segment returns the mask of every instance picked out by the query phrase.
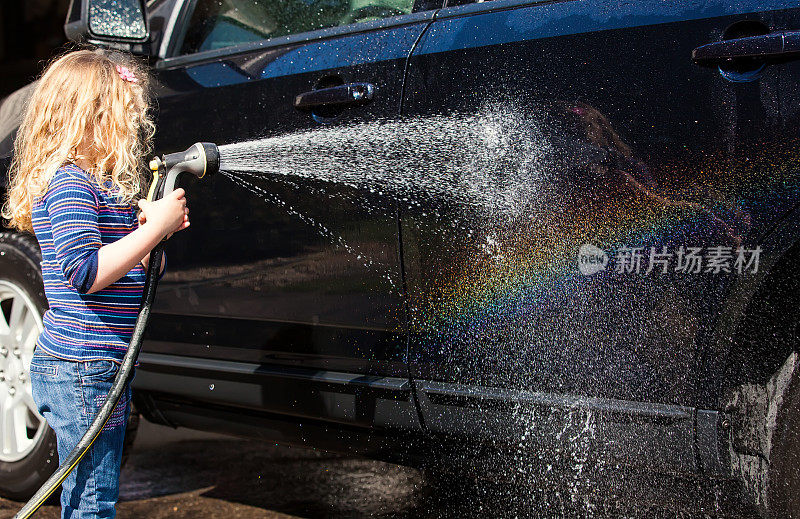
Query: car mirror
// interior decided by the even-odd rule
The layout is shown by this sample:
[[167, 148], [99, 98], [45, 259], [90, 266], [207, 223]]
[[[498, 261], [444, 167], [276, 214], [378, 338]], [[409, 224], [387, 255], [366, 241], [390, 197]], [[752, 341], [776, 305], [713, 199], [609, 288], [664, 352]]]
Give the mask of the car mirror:
[[123, 46], [130, 51], [143, 54], [149, 37], [143, 0], [71, 0], [64, 28], [67, 38], [72, 41], [83, 41], [103, 46], [112, 46], [116, 48]]

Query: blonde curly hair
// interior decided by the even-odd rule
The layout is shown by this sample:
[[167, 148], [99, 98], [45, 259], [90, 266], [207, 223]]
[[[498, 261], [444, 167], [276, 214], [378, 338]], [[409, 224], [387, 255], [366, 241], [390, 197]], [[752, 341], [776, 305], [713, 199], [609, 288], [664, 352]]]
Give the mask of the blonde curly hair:
[[[100, 187], [110, 180], [119, 200], [132, 204], [141, 192], [145, 156], [150, 153], [155, 128], [150, 114], [149, 79], [145, 68], [131, 57], [118, 52], [86, 49], [70, 52], [54, 60], [42, 74], [28, 102], [14, 145], [14, 155], [9, 173], [8, 197], [2, 209], [2, 216], [8, 220], [10, 226], [32, 232], [31, 212], [34, 199], [45, 194], [56, 170], [64, 164], [82, 160], [92, 165], [88, 170]], [[133, 74], [135, 81], [125, 80], [117, 69], [124, 66]]]

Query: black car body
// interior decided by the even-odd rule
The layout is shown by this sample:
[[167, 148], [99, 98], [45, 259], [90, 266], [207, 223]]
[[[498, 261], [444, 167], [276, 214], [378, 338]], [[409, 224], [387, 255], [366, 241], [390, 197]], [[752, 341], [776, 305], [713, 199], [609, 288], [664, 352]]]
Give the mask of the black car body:
[[[158, 153], [182, 150], [198, 140], [225, 144], [380, 121], [431, 121], [449, 117], [500, 132], [515, 155], [488, 162], [499, 170], [455, 170], [454, 186], [470, 187], [480, 200], [502, 195], [507, 206], [464, 204], [429, 189], [409, 198], [306, 177], [262, 174], [243, 184], [221, 175], [188, 187], [193, 226], [168, 242], [169, 272], [162, 281], [134, 385], [137, 408], [151, 421], [362, 454], [422, 465], [467, 445], [553, 454], [577, 445], [617, 464], [737, 483], [735, 498], [775, 517], [793, 508], [798, 487], [797, 454], [797, 293], [800, 103], [800, 9], [790, 1], [634, 2], [498, 0], [487, 2], [396, 1], [286, 3], [189, 0], [162, 0], [147, 5], [150, 38], [133, 49], [149, 55], [156, 80]], [[372, 102], [297, 108], [296, 97], [306, 92], [358, 84], [372, 84]], [[392, 159], [417, 167], [412, 148]], [[12, 130], [0, 144], [3, 157], [11, 156]], [[424, 159], [447, 164], [447, 154]]]

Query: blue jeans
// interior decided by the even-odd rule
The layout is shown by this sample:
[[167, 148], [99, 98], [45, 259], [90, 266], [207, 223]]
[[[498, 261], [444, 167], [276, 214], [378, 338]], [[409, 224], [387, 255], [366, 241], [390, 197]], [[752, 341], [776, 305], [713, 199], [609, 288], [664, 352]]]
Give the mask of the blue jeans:
[[[56, 434], [59, 459], [64, 460], [88, 428], [93, 418], [104, 402], [120, 366], [110, 360], [72, 361], [56, 358], [37, 348], [32, 359], [30, 369], [33, 398], [40, 412]], [[63, 483], [61, 497], [62, 519], [115, 518], [115, 506], [118, 496], [121, 459], [126, 425], [130, 411], [130, 388], [128, 387], [105, 427], [90, 449]]]

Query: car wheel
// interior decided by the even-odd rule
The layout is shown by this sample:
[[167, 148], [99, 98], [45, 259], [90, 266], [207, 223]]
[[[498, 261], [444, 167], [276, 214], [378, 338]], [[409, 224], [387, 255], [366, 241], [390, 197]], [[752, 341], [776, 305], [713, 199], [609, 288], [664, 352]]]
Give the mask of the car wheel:
[[42, 316], [47, 307], [40, 270], [41, 255], [35, 241], [27, 236], [5, 232], [0, 234], [0, 490], [5, 496], [15, 499], [24, 499], [33, 494], [58, 465], [55, 435], [39, 413], [31, 395], [29, 368], [36, 340], [42, 329]]
[[[15, 500], [25, 500], [32, 496], [59, 465], [55, 435], [38, 411], [31, 394], [29, 368], [37, 337], [42, 329], [42, 317], [47, 307], [40, 267], [41, 254], [35, 239], [26, 235], [0, 231], [0, 494]], [[128, 451], [136, 434], [139, 415], [132, 411], [126, 432], [125, 446]], [[127, 457], [124, 451], [123, 460]]]

